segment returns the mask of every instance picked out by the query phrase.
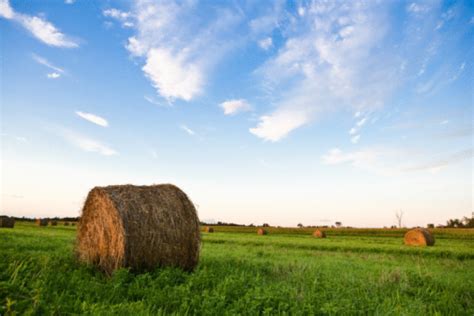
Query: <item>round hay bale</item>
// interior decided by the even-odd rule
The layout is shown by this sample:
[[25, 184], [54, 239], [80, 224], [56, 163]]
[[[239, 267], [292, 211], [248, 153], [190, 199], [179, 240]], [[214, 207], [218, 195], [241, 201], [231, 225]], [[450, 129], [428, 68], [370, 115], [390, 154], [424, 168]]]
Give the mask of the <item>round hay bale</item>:
[[416, 228], [418, 229], [414, 229], [407, 231], [404, 237], [404, 242], [406, 245], [423, 246], [433, 246], [435, 242], [434, 236], [426, 229], [420, 228]]
[[326, 238], [326, 234], [325, 232], [318, 229], [314, 231], [312, 235], [314, 236], [312, 237], [319, 238]]
[[5, 216], [0, 216], [0, 228], [14, 228], [15, 221], [13, 217]]
[[268, 231], [262, 228], [259, 228], [257, 232], [258, 235], [267, 235], [268, 233]]
[[68, 222], [64, 222], [64, 226], [69, 226], [71, 224]]
[[77, 223], [73, 222], [72, 221], [71, 226], [75, 226], [76, 224]]
[[89, 193], [84, 205], [78, 227], [76, 246], [76, 253], [80, 261], [95, 265], [108, 274], [121, 267], [129, 267], [135, 270], [146, 270], [161, 266], [173, 266], [182, 268], [186, 270], [191, 270], [198, 264], [200, 244], [200, 235], [199, 222], [195, 207], [185, 193], [175, 186], [169, 184], [146, 186], [120, 185], [93, 188]]
[[52, 220], [48, 223], [52, 226], [57, 226], [58, 225], [58, 221], [54, 220]]
[[38, 226], [47, 226], [48, 224], [48, 220], [46, 219], [37, 218], [35, 221], [35, 224]]
[[205, 232], [208, 233], [213, 233], [214, 232], [214, 228], [212, 227], [207, 226], [206, 228], [205, 226]]

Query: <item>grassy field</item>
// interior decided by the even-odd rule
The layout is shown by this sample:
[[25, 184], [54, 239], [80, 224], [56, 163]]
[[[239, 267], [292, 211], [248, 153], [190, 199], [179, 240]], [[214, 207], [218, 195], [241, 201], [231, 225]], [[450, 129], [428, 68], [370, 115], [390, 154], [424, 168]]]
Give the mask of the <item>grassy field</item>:
[[257, 236], [254, 229], [231, 227], [217, 227], [214, 234], [203, 234], [203, 239], [200, 264], [193, 274], [170, 268], [159, 269], [146, 273], [136, 274], [124, 269], [107, 278], [92, 267], [81, 265], [74, 260], [73, 251], [76, 227], [36, 227], [28, 223], [17, 223], [14, 229], [0, 229], [0, 314], [92, 314], [153, 315], [168, 314], [231, 315], [235, 314], [262, 315], [288, 314], [295, 315], [319, 314], [324, 315], [364, 314], [395, 315], [474, 315], [474, 230], [435, 230], [436, 246], [427, 248], [406, 247], [402, 243], [403, 230], [370, 230], [342, 229], [328, 230], [328, 239], [314, 239], [308, 234], [313, 230], [271, 228], [268, 236]]

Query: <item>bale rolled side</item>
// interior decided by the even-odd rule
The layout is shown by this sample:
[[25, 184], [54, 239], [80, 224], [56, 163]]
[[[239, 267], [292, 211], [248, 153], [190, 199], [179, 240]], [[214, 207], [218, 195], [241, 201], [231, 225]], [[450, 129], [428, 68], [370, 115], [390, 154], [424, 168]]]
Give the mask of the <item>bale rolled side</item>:
[[414, 229], [407, 231], [404, 237], [404, 242], [406, 245], [423, 246], [433, 246], [435, 242], [434, 236], [426, 229], [420, 228], [416, 228], [418, 229]]
[[0, 228], [14, 228], [15, 221], [13, 217], [5, 216], [0, 216]]
[[186, 270], [191, 270], [198, 264], [200, 243], [199, 220], [194, 206], [186, 194], [174, 185], [165, 184], [163, 185], [142, 186], [122, 185], [95, 188], [90, 191], [84, 205], [79, 223], [76, 247], [76, 252], [79, 260], [96, 265], [108, 274], [121, 267], [129, 267], [135, 270], [151, 269], [160, 266], [173, 266], [180, 267]]
[[325, 232], [318, 229], [313, 232], [313, 237], [318, 238], [326, 238], [326, 234]]
[[259, 228], [257, 232], [258, 235], [267, 235], [268, 233], [268, 231], [262, 228]]

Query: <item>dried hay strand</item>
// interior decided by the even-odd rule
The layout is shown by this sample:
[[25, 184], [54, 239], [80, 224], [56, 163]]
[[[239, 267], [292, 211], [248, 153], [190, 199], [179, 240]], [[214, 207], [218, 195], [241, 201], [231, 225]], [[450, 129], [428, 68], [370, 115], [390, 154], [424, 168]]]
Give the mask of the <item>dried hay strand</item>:
[[213, 233], [214, 232], [214, 228], [212, 227], [206, 226], [204, 231], [207, 233]]
[[405, 234], [404, 238], [404, 242], [406, 245], [421, 246], [433, 246], [435, 242], [434, 236], [426, 229], [421, 228], [418, 228], [410, 230]]
[[267, 235], [268, 233], [268, 231], [262, 228], [259, 228], [257, 232], [258, 235]]
[[15, 221], [13, 217], [5, 216], [0, 216], [0, 228], [14, 228]]
[[48, 220], [46, 219], [42, 219], [38, 218], [35, 220], [35, 224], [38, 226], [47, 226], [48, 224]]
[[48, 223], [52, 226], [57, 226], [58, 225], [58, 221], [54, 220], [52, 220]]
[[314, 231], [312, 235], [314, 236], [312, 237], [319, 238], [326, 238], [326, 234], [325, 232], [318, 229]]
[[89, 193], [84, 205], [79, 223], [76, 244], [76, 253], [80, 261], [95, 265], [109, 275], [115, 270], [121, 267], [129, 267], [136, 271], [152, 269], [158, 266], [172, 266], [179, 267], [185, 270], [191, 270], [198, 264], [200, 245], [200, 227], [195, 207], [187, 195], [176, 186], [169, 184], [146, 186], [118, 185], [103, 187], [95, 187]]

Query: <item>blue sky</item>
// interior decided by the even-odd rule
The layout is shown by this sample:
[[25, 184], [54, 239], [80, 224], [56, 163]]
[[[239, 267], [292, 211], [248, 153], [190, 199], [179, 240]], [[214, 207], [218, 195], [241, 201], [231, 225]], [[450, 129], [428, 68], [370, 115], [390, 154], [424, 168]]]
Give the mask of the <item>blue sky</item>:
[[403, 209], [405, 226], [445, 223], [446, 219], [471, 215], [473, 200], [473, 78], [472, 73], [474, 6], [471, 1], [349, 1], [345, 2], [307, 1], [122, 1], [0, 1], [1, 75], [1, 213], [20, 216], [78, 215], [88, 191], [96, 185], [174, 183], [183, 189], [196, 204], [201, 220], [293, 226], [300, 222], [306, 225], [329, 225], [339, 220], [345, 225], [364, 227], [395, 225], [395, 211]]

